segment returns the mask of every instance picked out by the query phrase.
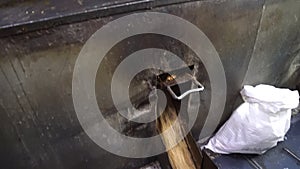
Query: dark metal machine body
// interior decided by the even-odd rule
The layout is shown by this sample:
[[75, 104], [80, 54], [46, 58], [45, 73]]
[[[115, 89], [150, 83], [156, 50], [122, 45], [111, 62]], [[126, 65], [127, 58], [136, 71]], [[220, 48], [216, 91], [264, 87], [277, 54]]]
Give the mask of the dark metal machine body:
[[[100, 148], [85, 134], [78, 121], [74, 110], [72, 98], [72, 74], [76, 59], [83, 45], [92, 34], [108, 22], [130, 13], [146, 11], [164, 12], [184, 18], [202, 30], [215, 47], [219, 55], [225, 71], [227, 87], [226, 104], [220, 124], [224, 122], [239, 103], [239, 91], [244, 84], [252, 84], [265, 83], [283, 87], [293, 88], [299, 83], [300, 15], [300, 0], [208, 0], [204, 1], [188, 0], [117, 0], [113, 1], [107, 0], [96, 1], [92, 0], [15, 0], [11, 1], [3, 0], [0, 5], [0, 168], [37, 169], [80, 169], [84, 168], [95, 169], [125, 169], [138, 168], [162, 158], [156, 157], [141, 159], [133, 159], [116, 156]], [[197, 140], [203, 126], [211, 103], [211, 84], [207, 73], [203, 64], [188, 47], [177, 41], [168, 37], [149, 34], [144, 36], [139, 35], [125, 39], [113, 47], [100, 65], [96, 79], [96, 91], [99, 107], [102, 111], [104, 116], [117, 131], [130, 134], [137, 137], [148, 137], [152, 135], [153, 127], [143, 124], [131, 123], [116, 112], [110, 94], [110, 84], [113, 72], [119, 63], [128, 55], [138, 50], [151, 47], [165, 49], [174, 53], [190, 64], [198, 64], [196, 76], [206, 89], [201, 93], [201, 105], [198, 117], [192, 131], [192, 136]], [[129, 90], [132, 97], [132, 102], [141, 107], [140, 101], [146, 98], [150, 91], [147, 85], [141, 82], [152, 77], [153, 73], [149, 70], [137, 75], [132, 82]], [[148, 104], [146, 99], [143, 104]]]

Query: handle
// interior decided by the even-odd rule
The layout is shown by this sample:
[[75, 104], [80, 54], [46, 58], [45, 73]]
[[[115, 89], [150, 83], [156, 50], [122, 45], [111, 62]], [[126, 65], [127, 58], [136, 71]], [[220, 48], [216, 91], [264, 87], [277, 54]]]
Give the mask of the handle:
[[196, 84], [198, 87], [199, 88], [191, 89], [185, 92], [179, 96], [177, 96], [171, 88], [170, 86], [167, 86], [167, 88], [170, 93], [174, 99], [180, 100], [184, 98], [186, 96], [190, 94], [195, 92], [199, 92], [204, 90], [204, 86], [198, 81], [194, 78], [192, 78], [195, 85]]

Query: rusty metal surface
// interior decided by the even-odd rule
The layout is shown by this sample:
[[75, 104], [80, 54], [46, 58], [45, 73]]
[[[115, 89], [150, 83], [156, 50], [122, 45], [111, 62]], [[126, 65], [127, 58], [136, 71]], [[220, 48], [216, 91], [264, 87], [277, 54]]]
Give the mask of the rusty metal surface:
[[[55, 168], [62, 169], [101, 168], [106, 169], [137, 168], [156, 160], [156, 157], [148, 159], [129, 159], [110, 154], [93, 143], [83, 131], [78, 121], [74, 111], [71, 93], [73, 67], [80, 50], [86, 40], [97, 30], [106, 23], [123, 15], [127, 12], [145, 9], [150, 9], [148, 8], [127, 5], [121, 12], [113, 9], [101, 18], [88, 19], [90, 16], [70, 23], [66, 22], [47, 25], [42, 30], [40, 25], [32, 27], [24, 32], [17, 26], [15, 30], [8, 27], [0, 31], [0, 162], [2, 168]], [[278, 76], [271, 73], [276, 72], [284, 77], [284, 73], [292, 74], [298, 69], [290, 69], [291, 62], [297, 64], [297, 58], [299, 54], [299, 30], [300, 6], [297, 0], [211, 0], [182, 3], [167, 5], [170, 1], [162, 6], [158, 7], [153, 6], [152, 11], [165, 12], [179, 16], [191, 22], [201, 29], [212, 42], [219, 54], [225, 70], [227, 81], [227, 101], [222, 120], [223, 123], [230, 115], [239, 95], [239, 91], [244, 83], [273, 82]], [[124, 40], [112, 48], [99, 68], [96, 80], [96, 90], [99, 107], [105, 112], [105, 117], [116, 130], [139, 137], [146, 133], [151, 134], [151, 127], [131, 123], [115, 112], [110, 95], [110, 81], [115, 68], [127, 55], [137, 50], [149, 47], [155, 47], [169, 50], [190, 63], [196, 63], [200, 65], [198, 69], [197, 77], [207, 89], [201, 94], [201, 105], [199, 115], [192, 132], [193, 136], [197, 138], [205, 121], [210, 103], [210, 81], [203, 65], [200, 60], [195, 59], [194, 53], [178, 41], [166, 37], [154, 35], [145, 35], [132, 37]], [[143, 72], [133, 80], [130, 89], [131, 95], [148, 96], [147, 85], [140, 82], [150, 77], [148, 72]], [[17, 23], [25, 23], [34, 18], [35, 12], [26, 21], [26, 9], [31, 10], [30, 5], [34, 3], [38, 4], [45, 1], [20, 1], [23, 3], [16, 3], [16, 9], [24, 13], [16, 16], [15, 21], [25, 21]], [[13, 17], [5, 9], [14, 10], [13, 6], [7, 6], [3, 3], [0, 8], [1, 26], [13, 23]], [[298, 79], [297, 76], [285, 84], [288, 88]], [[2, 21], [7, 15], [9, 20]], [[80, 5], [76, 5], [77, 9], [81, 10]], [[115, 1], [121, 4], [126, 1], [121, 1]], [[282, 80], [280, 76], [276, 82]], [[62, 15], [61, 10], [58, 15]]]

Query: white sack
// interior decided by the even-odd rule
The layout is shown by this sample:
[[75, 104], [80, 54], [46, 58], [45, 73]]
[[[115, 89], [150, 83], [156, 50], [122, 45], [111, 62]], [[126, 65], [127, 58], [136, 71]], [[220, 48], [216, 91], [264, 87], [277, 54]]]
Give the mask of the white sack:
[[227, 154], [232, 153], [238, 153], [261, 154], [265, 152], [269, 149], [277, 145], [277, 141], [283, 141], [286, 133], [290, 127], [291, 109], [296, 108], [299, 103], [299, 95], [297, 91], [292, 91], [288, 89], [281, 89], [268, 85], [259, 85], [255, 87], [246, 85], [241, 92], [240, 92], [245, 102], [235, 110], [230, 118], [220, 129], [215, 136], [211, 138], [205, 147], [217, 153]]

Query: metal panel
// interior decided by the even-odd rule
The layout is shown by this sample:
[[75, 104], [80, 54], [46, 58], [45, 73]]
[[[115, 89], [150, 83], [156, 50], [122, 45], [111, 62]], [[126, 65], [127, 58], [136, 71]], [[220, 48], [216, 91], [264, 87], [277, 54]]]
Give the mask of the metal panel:
[[[289, 64], [289, 55], [280, 55], [292, 51], [287, 44], [298, 44], [299, 36], [293, 36], [299, 26], [299, 21], [295, 22], [294, 12], [298, 14], [299, 8], [294, 0], [282, 1], [270, 1], [266, 5], [264, 0], [248, 0], [200, 1], [184, 3], [176, 3], [180, 1], [155, 1], [158, 5], [149, 5], [145, 0], [146, 7], [142, 5], [135, 5], [121, 0], [112, 2], [105, 1], [97, 2], [84, 0], [83, 5], [67, 5], [71, 8], [64, 10], [65, 3], [63, 3], [52, 12], [44, 11], [45, 17], [41, 14], [43, 1], [31, 1], [0, 8], [1, 12], [0, 45], [0, 97], [1, 151], [1, 163], [3, 167], [10, 168], [123, 168], [136, 168], [153, 161], [156, 157], [148, 159], [129, 159], [110, 154], [93, 143], [83, 131], [75, 115], [71, 94], [73, 68], [78, 54], [85, 41], [97, 30], [106, 23], [123, 15], [116, 15], [121, 13], [152, 8], [151, 11], [165, 12], [179, 16], [191, 22], [201, 29], [212, 42], [219, 54], [225, 70], [227, 81], [227, 102], [222, 122], [230, 116], [247, 70], [249, 68], [247, 77], [257, 77], [255, 73], [250, 76], [250, 72], [258, 68], [254, 66], [265, 64], [251, 59], [251, 65], [248, 66], [250, 59], [259, 57], [258, 47], [266, 45], [263, 58], [273, 58], [275, 63], [277, 56], [282, 59], [277, 60], [281, 63]], [[115, 67], [128, 53], [147, 47], [159, 47], [172, 51], [189, 62], [194, 62], [200, 64], [198, 76], [207, 88], [201, 95], [201, 110], [192, 132], [196, 139], [199, 135], [208, 112], [210, 104], [210, 82], [206, 72], [200, 60], [195, 59], [193, 52], [177, 41], [169, 38], [150, 35], [132, 37], [123, 41], [107, 55], [107, 59], [102, 64], [98, 71], [96, 89], [99, 104], [104, 111], [107, 119], [116, 130], [124, 132], [136, 125], [129, 123], [112, 109], [112, 103], [109, 97], [109, 83]], [[281, 15], [284, 24], [275, 24], [269, 29], [264, 30], [266, 39], [261, 32], [267, 21], [272, 23], [269, 18], [268, 11], [283, 5], [284, 11], [290, 11]], [[132, 83], [131, 93], [145, 89], [138, 78]], [[276, 43], [276, 49], [283, 49], [279, 51], [268, 48], [268, 42], [273, 39], [286, 39], [281, 43]], [[133, 130], [133, 134], [139, 136], [143, 133], [145, 128], [149, 133], [151, 128], [144, 127], [139, 130]], [[52, 0], [45, 6], [51, 10]], [[123, 8], [115, 8], [114, 4], [122, 4]], [[109, 12], [103, 7], [106, 5], [112, 7]], [[36, 11], [27, 17], [26, 11]], [[11, 25], [14, 20], [22, 26]], [[97, 9], [88, 11], [86, 15], [83, 9]], [[15, 11], [19, 11], [20, 15], [14, 17]], [[93, 5], [99, 3], [98, 8], [92, 8]], [[31, 6], [37, 2], [37, 6]], [[74, 17], [74, 21], [68, 17]], [[292, 9], [287, 10], [286, 6]], [[277, 32], [273, 30], [283, 30]], [[26, 29], [22, 30], [24, 25]]]

